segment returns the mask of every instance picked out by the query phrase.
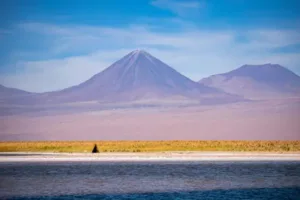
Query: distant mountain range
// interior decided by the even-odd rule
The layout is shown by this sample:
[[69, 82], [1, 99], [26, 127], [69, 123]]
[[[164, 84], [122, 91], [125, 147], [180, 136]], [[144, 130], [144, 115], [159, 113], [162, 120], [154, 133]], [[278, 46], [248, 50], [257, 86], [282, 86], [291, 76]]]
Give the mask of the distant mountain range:
[[244, 65], [239, 68], [226, 73], [221, 74], [213, 75], [207, 78], [200, 80], [199, 83], [222, 90], [229, 93], [239, 95], [251, 99], [279, 98], [286, 97], [300, 96], [300, 77], [291, 71], [277, 64], [265, 64], [263, 65]]
[[114, 63], [103, 71], [95, 75], [88, 80], [76, 86], [57, 91], [38, 94], [34, 94], [21, 90], [0, 86], [0, 101], [4, 101], [8, 98], [10, 103], [23, 104], [48, 103], [52, 104], [72, 102], [80, 102], [93, 101], [109, 103], [135, 101], [149, 99], [192, 99], [205, 104], [225, 103], [241, 101], [245, 98], [255, 99], [288, 96], [293, 96], [299, 94], [300, 88], [300, 77], [282, 66], [270, 64], [252, 66], [250, 65], [245, 65], [235, 70], [222, 74], [215, 75], [202, 79], [197, 83], [184, 76], [163, 62], [142, 50], [135, 50]]

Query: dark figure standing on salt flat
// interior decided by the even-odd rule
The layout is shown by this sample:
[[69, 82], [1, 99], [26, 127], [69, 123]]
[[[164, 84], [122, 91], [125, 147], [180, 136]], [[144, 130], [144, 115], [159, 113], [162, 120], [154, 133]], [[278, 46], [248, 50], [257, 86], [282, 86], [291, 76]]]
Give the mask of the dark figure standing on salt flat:
[[97, 145], [95, 144], [93, 149], [92, 152], [93, 153], [99, 153], [99, 151]]

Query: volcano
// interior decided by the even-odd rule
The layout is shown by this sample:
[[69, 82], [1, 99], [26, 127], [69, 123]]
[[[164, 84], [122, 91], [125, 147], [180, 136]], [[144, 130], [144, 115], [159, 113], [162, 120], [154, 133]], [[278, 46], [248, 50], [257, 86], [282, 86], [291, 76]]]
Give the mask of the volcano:
[[154, 57], [145, 51], [141, 50], [135, 50], [114, 63], [103, 71], [95, 75], [88, 80], [78, 85], [59, 91], [42, 94], [43, 97], [50, 103], [75, 102], [91, 101], [106, 102], [134, 101], [144, 99], [154, 99], [169, 98], [173, 99], [178, 98], [190, 98], [199, 100], [207, 103], [235, 101], [240, 98], [227, 94], [217, 89], [206, 86], [193, 81], [181, 74], [158, 59]]
[[225, 92], [242, 96], [246, 98], [255, 99], [282, 98], [300, 96], [300, 77], [291, 71], [284, 67], [280, 65], [276, 64], [264, 64], [262, 65], [244, 65], [239, 68], [226, 73], [214, 75], [203, 79], [199, 81], [199, 83], [225, 91]]

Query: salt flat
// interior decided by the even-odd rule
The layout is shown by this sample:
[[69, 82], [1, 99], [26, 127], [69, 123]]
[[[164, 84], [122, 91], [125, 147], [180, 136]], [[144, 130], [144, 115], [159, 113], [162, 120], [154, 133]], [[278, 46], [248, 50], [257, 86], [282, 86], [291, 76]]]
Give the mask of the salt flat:
[[78, 162], [85, 161], [83, 162], [96, 161], [300, 161], [300, 153], [269, 153], [259, 152], [255, 153], [245, 152], [240, 153], [238, 152], [160, 152], [156, 153], [101, 153], [97, 154], [77, 153], [0, 153], [0, 162], [64, 162], [62, 161]]

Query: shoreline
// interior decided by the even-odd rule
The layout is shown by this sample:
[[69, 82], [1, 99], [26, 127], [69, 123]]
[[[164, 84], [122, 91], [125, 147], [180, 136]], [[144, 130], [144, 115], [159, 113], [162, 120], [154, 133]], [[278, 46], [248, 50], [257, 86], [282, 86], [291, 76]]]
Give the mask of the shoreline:
[[89, 153], [54, 153], [22, 152], [0, 152], [0, 163], [11, 162], [93, 162], [103, 162], [120, 161], [124, 162], [155, 161], [300, 161], [300, 153], [291, 153], [253, 152], [167, 152], [145, 153], [99, 153], [95, 154]]

